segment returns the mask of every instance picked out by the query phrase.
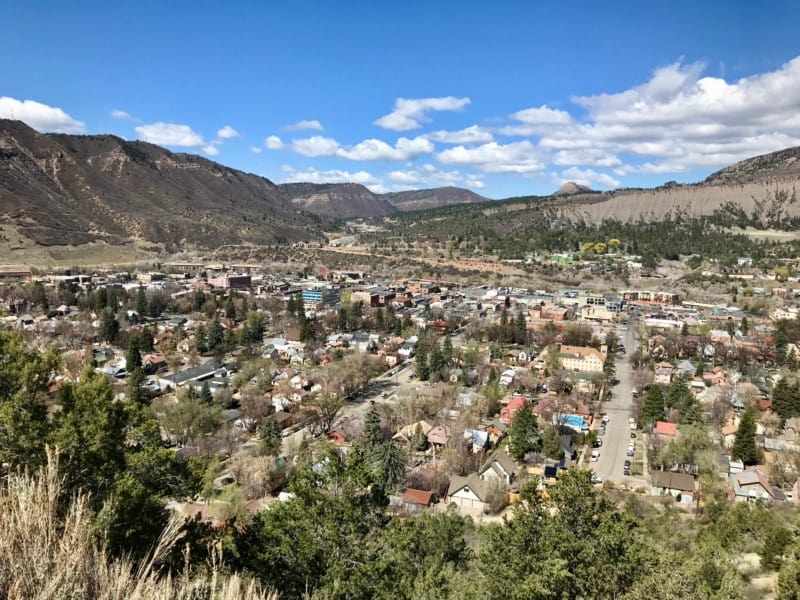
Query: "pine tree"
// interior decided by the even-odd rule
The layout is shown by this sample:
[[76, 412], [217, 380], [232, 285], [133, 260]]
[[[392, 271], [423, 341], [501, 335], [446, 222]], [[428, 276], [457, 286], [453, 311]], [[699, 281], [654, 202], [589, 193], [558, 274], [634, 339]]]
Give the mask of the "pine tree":
[[423, 342], [420, 340], [417, 345], [415, 363], [417, 377], [422, 381], [426, 381], [429, 379], [430, 373], [428, 362], [427, 350]]
[[208, 382], [207, 381], [202, 384], [200, 395], [200, 399], [207, 404], [211, 404], [213, 401], [213, 395], [210, 389]]
[[451, 336], [447, 335], [444, 340], [442, 348], [442, 356], [446, 367], [452, 365], [453, 355], [453, 346]]
[[653, 385], [647, 392], [640, 416], [641, 427], [645, 427], [652, 426], [655, 422], [666, 418], [666, 411], [664, 395], [661, 387], [657, 385]]
[[146, 379], [144, 374], [141, 369], [137, 367], [129, 371], [126, 393], [128, 400], [137, 404], [145, 404], [149, 401], [149, 397], [144, 386]]
[[111, 343], [115, 340], [120, 330], [120, 326], [111, 307], [106, 307], [102, 312], [100, 325], [98, 331], [98, 336], [102, 342], [103, 341]]
[[198, 352], [203, 353], [209, 350], [208, 338], [206, 329], [204, 325], [200, 324], [197, 328], [195, 332], [195, 345]]
[[226, 301], [225, 310], [225, 314], [226, 318], [231, 319], [236, 319], [236, 309], [233, 297], [229, 295]]
[[441, 379], [442, 372], [444, 367], [444, 361], [441, 349], [437, 341], [433, 345], [430, 354], [428, 358], [429, 376], [437, 381]]
[[539, 451], [542, 447], [542, 443], [537, 424], [537, 419], [527, 402], [515, 413], [510, 432], [509, 452], [512, 457], [519, 461], [523, 460], [526, 454]]
[[754, 465], [759, 463], [761, 459], [761, 453], [756, 444], [756, 411], [752, 406], [748, 406], [745, 410], [740, 419], [739, 425], [731, 452], [732, 458], [740, 460], [746, 465]]
[[144, 288], [140, 287], [137, 292], [135, 299], [134, 306], [134, 310], [141, 316], [148, 314], [148, 302], [146, 294]]
[[126, 371], [131, 372], [135, 369], [142, 367], [142, 359], [140, 349], [140, 337], [135, 335], [130, 337], [126, 354]]
[[542, 434], [542, 452], [549, 458], [556, 460], [561, 460], [564, 456], [564, 450], [560, 442], [558, 430], [557, 426], [549, 426]]
[[208, 327], [207, 336], [207, 344], [208, 350], [212, 351], [212, 352], [217, 350], [224, 344], [224, 333], [221, 325], [218, 319], [215, 317]]

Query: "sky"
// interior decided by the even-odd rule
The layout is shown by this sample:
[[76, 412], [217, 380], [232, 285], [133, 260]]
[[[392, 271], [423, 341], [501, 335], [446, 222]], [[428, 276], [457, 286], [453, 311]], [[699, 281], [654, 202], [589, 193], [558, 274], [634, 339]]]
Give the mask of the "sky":
[[740, 159], [800, 144], [800, 2], [785, 0], [551, 2], [419, 1], [389, 2], [207, 2], [203, 1], [17, 2], [4, 16], [13, 23], [0, 38], [0, 117], [21, 119], [39, 131], [84, 134], [110, 133], [208, 157], [225, 165], [264, 176], [275, 182], [359, 182], [378, 192], [456, 185], [493, 198], [550, 193], [569, 180], [598, 189], [656, 186], [668, 181], [693, 182]]

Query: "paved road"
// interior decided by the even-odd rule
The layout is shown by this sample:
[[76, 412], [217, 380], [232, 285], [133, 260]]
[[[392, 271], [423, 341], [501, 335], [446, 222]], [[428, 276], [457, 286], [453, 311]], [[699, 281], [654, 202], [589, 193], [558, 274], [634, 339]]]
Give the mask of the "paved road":
[[623, 467], [625, 460], [631, 459], [625, 455], [631, 438], [630, 437], [631, 430], [629, 424], [631, 413], [633, 383], [632, 378], [632, 367], [629, 357], [635, 349], [636, 341], [632, 326], [625, 329], [618, 329], [618, 334], [627, 351], [626, 355], [618, 355], [616, 365], [618, 384], [612, 388], [612, 399], [604, 404], [604, 411], [609, 417], [605, 435], [601, 437], [603, 444], [600, 450], [600, 456], [597, 462], [589, 463], [595, 472], [605, 481], [621, 481], [634, 479], [623, 475]]

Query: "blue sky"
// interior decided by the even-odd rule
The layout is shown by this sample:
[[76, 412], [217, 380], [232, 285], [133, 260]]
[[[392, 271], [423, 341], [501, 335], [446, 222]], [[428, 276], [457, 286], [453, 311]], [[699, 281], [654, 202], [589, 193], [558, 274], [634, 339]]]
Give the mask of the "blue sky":
[[19, 2], [5, 15], [14, 22], [0, 37], [0, 117], [18, 117], [43, 132], [106, 133], [158, 143], [174, 150], [203, 154], [224, 164], [265, 176], [274, 181], [358, 181], [379, 192], [457, 184], [494, 198], [551, 192], [566, 180], [601, 188], [658, 185], [668, 180], [697, 181], [718, 168], [745, 157], [800, 144], [800, 2], [662, 2], [428, 2], [134, 2]]

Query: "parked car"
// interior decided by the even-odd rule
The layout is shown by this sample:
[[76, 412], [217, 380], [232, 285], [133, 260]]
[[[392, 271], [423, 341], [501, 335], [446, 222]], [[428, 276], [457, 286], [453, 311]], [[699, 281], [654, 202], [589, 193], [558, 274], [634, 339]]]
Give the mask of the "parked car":
[[630, 433], [630, 437], [632, 438], [636, 438], [637, 436], [636, 432], [635, 431], [631, 431]]
[[610, 417], [606, 414], [605, 413], [602, 417], [602, 422], [604, 425], [608, 423], [610, 419]]
[[591, 482], [597, 484], [602, 483], [602, 477], [600, 477], [597, 473], [593, 472], [592, 471], [591, 478]]
[[597, 440], [594, 441], [592, 445], [593, 448], [600, 448], [602, 445], [602, 440], [597, 439]]
[[597, 462], [599, 458], [600, 454], [599, 450], [593, 450], [591, 454], [591, 461], [593, 462]]

